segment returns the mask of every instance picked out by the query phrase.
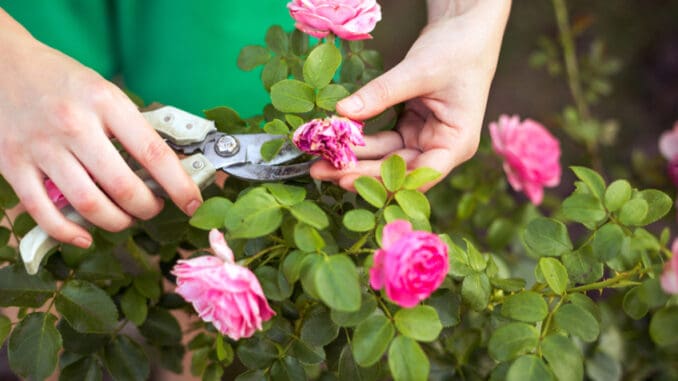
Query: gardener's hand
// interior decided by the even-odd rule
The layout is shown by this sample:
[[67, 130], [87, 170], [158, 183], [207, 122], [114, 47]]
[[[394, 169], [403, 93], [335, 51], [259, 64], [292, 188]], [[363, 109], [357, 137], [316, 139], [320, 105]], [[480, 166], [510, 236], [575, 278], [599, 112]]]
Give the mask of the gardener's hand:
[[0, 172], [13, 187], [25, 208], [41, 227], [54, 239], [86, 248], [92, 241], [90, 234], [84, 229], [66, 219], [48, 198], [43, 182], [46, 177], [52, 179], [75, 209], [90, 222], [109, 231], [118, 231], [130, 226], [133, 217], [147, 219], [157, 214], [164, 204], [143, 183], [128, 166], [109, 139], [115, 137], [139, 163], [146, 168], [171, 197], [186, 213], [191, 214], [201, 201], [200, 191], [183, 170], [177, 157], [146, 121], [123, 92], [91, 70], [65, 55], [38, 42], [0, 8], [0, 100]]
[[365, 137], [366, 146], [355, 148], [359, 161], [353, 169], [336, 170], [328, 162], [318, 162], [310, 172], [314, 178], [336, 182], [344, 188], [352, 190], [354, 179], [362, 175], [379, 176], [380, 163], [387, 157], [394, 154], [401, 155], [407, 162], [409, 169], [431, 166], [445, 176], [454, 168], [474, 155], [478, 146], [489, 89], [495, 70], [502, 38], [510, 7], [509, 0], [480, 0], [474, 1], [428, 0], [429, 22], [402, 62], [338, 104], [337, 111], [344, 116], [359, 120], [374, 117], [389, 107], [406, 101], [405, 111], [395, 131], [388, 131]]

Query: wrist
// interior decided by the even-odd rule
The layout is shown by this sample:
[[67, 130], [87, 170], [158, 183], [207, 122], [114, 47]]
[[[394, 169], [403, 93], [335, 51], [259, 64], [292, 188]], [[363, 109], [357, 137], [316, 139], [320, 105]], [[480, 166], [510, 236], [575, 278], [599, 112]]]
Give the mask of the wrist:
[[511, 5], [511, 0], [427, 0], [428, 18], [428, 23], [431, 23], [463, 15], [472, 11], [477, 11], [481, 13], [485, 13], [498, 10], [507, 12]]

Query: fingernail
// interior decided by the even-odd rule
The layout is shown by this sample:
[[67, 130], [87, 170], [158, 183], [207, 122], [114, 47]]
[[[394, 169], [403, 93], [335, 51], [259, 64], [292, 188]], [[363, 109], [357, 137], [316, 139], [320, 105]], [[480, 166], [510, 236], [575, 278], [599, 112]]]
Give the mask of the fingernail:
[[350, 113], [355, 113], [359, 112], [364, 108], [364, 104], [360, 96], [356, 95], [345, 99], [340, 102], [340, 108], [341, 108]]
[[85, 249], [90, 247], [91, 243], [92, 245], [92, 241], [90, 238], [84, 237], [76, 237], [72, 242], [74, 245]]
[[199, 207], [201, 204], [202, 203], [198, 200], [191, 200], [193, 201], [189, 202], [186, 208], [186, 212], [187, 212], [189, 216], [192, 216]]

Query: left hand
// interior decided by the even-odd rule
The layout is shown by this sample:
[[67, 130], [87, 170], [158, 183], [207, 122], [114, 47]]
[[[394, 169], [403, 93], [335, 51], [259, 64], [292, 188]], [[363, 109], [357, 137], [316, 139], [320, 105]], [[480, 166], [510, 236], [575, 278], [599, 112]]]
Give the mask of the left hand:
[[[341, 115], [358, 120], [372, 118], [397, 103], [406, 102], [404, 111], [395, 131], [386, 131], [365, 137], [366, 146], [356, 147], [355, 152], [359, 160], [353, 168], [337, 170], [329, 162], [320, 161], [311, 168], [312, 178], [335, 182], [345, 189], [354, 190], [353, 183], [360, 175], [379, 177], [381, 161], [396, 153], [404, 158], [409, 168], [428, 167], [435, 169], [443, 175], [438, 182], [454, 168], [472, 157], [477, 151], [489, 89], [495, 71], [504, 29], [510, 8], [510, 0], [479, 0], [462, 10], [451, 0], [429, 0], [429, 22], [411, 48], [403, 61], [350, 96], [338, 103], [337, 110]], [[421, 190], [427, 190], [436, 183], [429, 183]]]

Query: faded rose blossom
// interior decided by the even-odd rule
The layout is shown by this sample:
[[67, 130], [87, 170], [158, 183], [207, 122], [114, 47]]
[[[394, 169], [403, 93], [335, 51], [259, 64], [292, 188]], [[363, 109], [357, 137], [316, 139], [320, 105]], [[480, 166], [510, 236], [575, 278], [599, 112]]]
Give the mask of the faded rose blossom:
[[44, 182], [45, 189], [50, 200], [54, 203], [56, 207], [60, 209], [70, 204], [68, 201], [54, 182], [50, 179], [46, 179]]
[[661, 285], [665, 292], [671, 294], [678, 294], [678, 238], [673, 241], [672, 248], [672, 258], [666, 263], [662, 274], [660, 279]]
[[216, 256], [202, 256], [186, 260], [179, 260], [171, 273], [177, 276], [177, 285], [176, 292], [186, 300], [190, 302], [203, 320], [211, 323], [221, 332], [234, 340], [252, 336], [256, 330], [262, 329], [262, 322], [269, 320], [275, 313], [269, 306], [259, 282], [255, 275], [247, 268], [234, 263], [234, 256], [227, 244], [222, 233], [216, 229], [212, 229], [209, 234], [210, 245]]
[[543, 198], [543, 187], [553, 187], [559, 185], [561, 174], [560, 156], [561, 152], [559, 141], [543, 126], [537, 122], [527, 118], [521, 122], [518, 116], [501, 115], [498, 122], [490, 123], [489, 127], [494, 151], [504, 159], [503, 167], [509, 182], [515, 191], [523, 191], [534, 205], [539, 205]]
[[342, 117], [333, 116], [329, 118], [312, 120], [298, 128], [293, 135], [293, 141], [300, 150], [313, 155], [318, 155], [329, 161], [336, 169], [343, 169], [352, 166], [357, 161], [351, 145], [364, 146], [365, 144], [363, 138], [363, 123]]
[[385, 226], [382, 235], [382, 248], [375, 252], [373, 266], [370, 270], [370, 284], [372, 288], [378, 290], [385, 287], [387, 296], [395, 303], [405, 308], [410, 308], [415, 306], [421, 301], [429, 297], [444, 281], [449, 269], [447, 245], [436, 235], [425, 231], [413, 231], [410, 222], [402, 220], [395, 220]]
[[668, 161], [667, 172], [671, 180], [676, 187], [678, 187], [678, 122], [676, 122], [672, 130], [663, 132], [659, 140], [659, 150], [663, 157]]
[[377, 22], [381, 20], [381, 9], [376, 0], [292, 0], [287, 5], [292, 17], [296, 22], [296, 28], [314, 37], [323, 38], [332, 33], [346, 40], [359, 40], [373, 38], [369, 33], [373, 30]]

